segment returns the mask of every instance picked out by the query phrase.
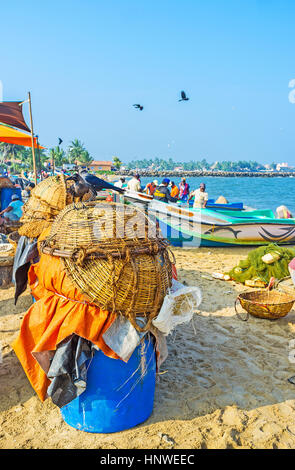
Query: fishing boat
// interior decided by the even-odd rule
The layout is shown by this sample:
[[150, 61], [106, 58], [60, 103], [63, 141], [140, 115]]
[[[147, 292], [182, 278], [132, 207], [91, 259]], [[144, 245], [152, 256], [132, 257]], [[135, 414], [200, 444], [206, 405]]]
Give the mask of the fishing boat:
[[[181, 207], [176, 204], [160, 202], [147, 195], [138, 195], [141, 193], [134, 193], [130, 199], [134, 204], [144, 203], [149, 216], [157, 220], [160, 228], [164, 237], [168, 239], [172, 245], [181, 247], [204, 246], [255, 246], [266, 245], [270, 243], [285, 244], [295, 244], [295, 218], [283, 219], [277, 219], [272, 210], [252, 210], [246, 211], [242, 210], [238, 211], [227, 210], [197, 209]], [[131, 196], [127, 194], [127, 199]]]
[[[242, 202], [226, 203], [218, 203], [213, 199], [208, 199], [206, 206], [207, 209], [222, 210], [229, 210], [240, 211], [244, 209], [244, 206]], [[179, 200], [177, 203], [178, 205], [183, 207], [187, 207], [187, 203], [181, 203]], [[189, 207], [193, 207], [193, 200], [192, 200], [190, 201], [189, 202]]]

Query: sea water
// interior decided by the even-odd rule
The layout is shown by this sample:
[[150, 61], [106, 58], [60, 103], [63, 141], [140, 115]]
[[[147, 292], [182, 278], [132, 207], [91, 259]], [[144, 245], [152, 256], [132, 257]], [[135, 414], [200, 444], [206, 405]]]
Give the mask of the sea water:
[[[198, 188], [201, 182], [206, 183], [206, 190], [210, 199], [216, 199], [220, 196], [224, 196], [230, 203], [239, 202], [243, 202], [244, 206], [249, 206], [256, 209], [270, 209], [275, 211], [278, 206], [283, 205], [287, 206], [295, 218], [295, 176], [293, 177], [210, 177], [187, 177], [186, 181], [190, 186], [191, 191]], [[160, 183], [163, 178], [159, 177], [141, 177], [141, 183], [143, 187], [148, 183], [155, 179]], [[170, 176], [169, 179], [177, 185], [181, 182], [181, 177]]]

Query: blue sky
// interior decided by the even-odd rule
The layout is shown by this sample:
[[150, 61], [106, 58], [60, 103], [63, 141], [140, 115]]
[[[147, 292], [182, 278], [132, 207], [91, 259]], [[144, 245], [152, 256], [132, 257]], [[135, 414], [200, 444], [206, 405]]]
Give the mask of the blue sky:
[[[295, 104], [289, 101], [289, 82], [295, 78], [294, 29], [295, 2], [290, 0], [69, 0], [17, 1], [1, 4], [1, 56], [0, 79], [3, 85], [3, 100], [25, 99], [31, 90], [35, 133], [39, 135], [40, 142], [47, 147], [57, 146], [58, 136], [63, 139], [63, 149], [75, 138], [82, 140], [94, 159], [109, 159], [116, 155], [126, 162], [136, 158], [172, 158], [178, 161], [205, 158], [209, 161], [251, 159], [264, 163], [285, 161], [295, 165]], [[180, 90], [185, 90], [190, 98], [189, 102], [178, 102]], [[145, 107], [141, 113], [131, 106], [139, 102]]]

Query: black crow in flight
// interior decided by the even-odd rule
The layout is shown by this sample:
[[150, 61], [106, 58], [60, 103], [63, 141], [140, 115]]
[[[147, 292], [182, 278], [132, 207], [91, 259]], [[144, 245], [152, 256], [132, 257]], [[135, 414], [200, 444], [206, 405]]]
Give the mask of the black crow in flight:
[[60, 137], [59, 140], [59, 144], [57, 145], [61, 145], [61, 144], [63, 141]]
[[134, 104], [133, 106], [141, 111], [145, 108], [141, 105], [139, 104], [138, 104]]
[[181, 99], [177, 101], [186, 101], [190, 99], [187, 97], [185, 92], [183, 91], [181, 91]]

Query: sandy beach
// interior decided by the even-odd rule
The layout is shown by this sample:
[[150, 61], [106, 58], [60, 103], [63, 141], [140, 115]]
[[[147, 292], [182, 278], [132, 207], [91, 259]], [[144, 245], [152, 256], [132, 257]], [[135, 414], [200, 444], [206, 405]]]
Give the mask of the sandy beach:
[[248, 248], [201, 248], [197, 249], [174, 249], [177, 265], [179, 280], [188, 285], [196, 285], [202, 289], [203, 301], [191, 324], [180, 325], [167, 339], [169, 356], [162, 366], [157, 381], [153, 413], [146, 422], [132, 429], [112, 434], [91, 434], [75, 430], [63, 421], [59, 409], [48, 399], [43, 403], [38, 399], [10, 345], [17, 335], [23, 314], [32, 303], [28, 289], [19, 300], [16, 307], [13, 302], [14, 288], [0, 290], [0, 340], [3, 362], [0, 366], [0, 449], [7, 449], [117, 449], [137, 449], [262, 448], [295, 448], [295, 386], [286, 380], [295, 373], [295, 365], [289, 361], [290, 340], [295, 339], [295, 313], [293, 309], [285, 318], [275, 321], [262, 320], [252, 317], [245, 323], [235, 315], [234, 303], [238, 292], [250, 289], [234, 283], [213, 279], [210, 274], [217, 271], [225, 272], [237, 264], [240, 259], [247, 257]]

